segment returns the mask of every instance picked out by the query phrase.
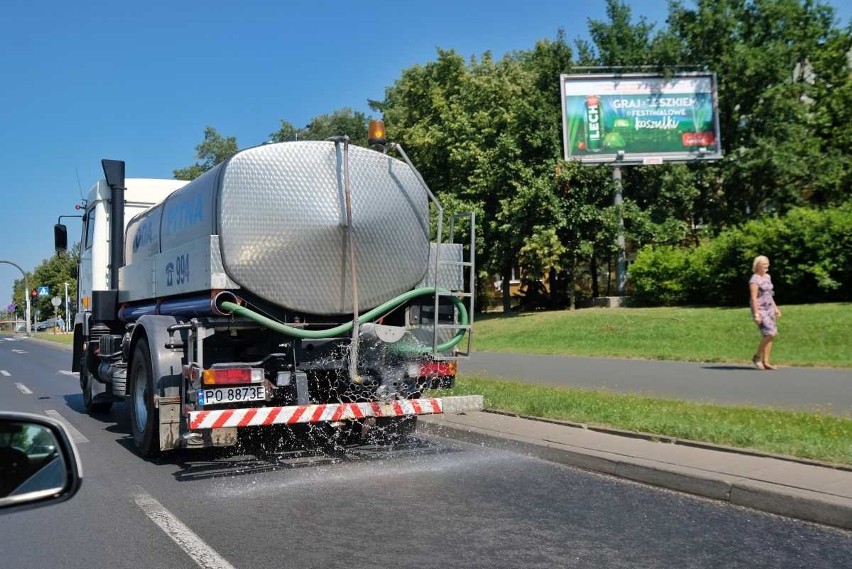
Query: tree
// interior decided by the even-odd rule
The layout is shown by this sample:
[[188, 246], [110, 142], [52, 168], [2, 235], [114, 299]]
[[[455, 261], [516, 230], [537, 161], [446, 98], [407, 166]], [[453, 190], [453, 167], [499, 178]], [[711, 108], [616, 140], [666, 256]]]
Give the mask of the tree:
[[577, 40], [579, 63], [585, 65], [618, 66], [617, 71], [646, 70], [636, 66], [651, 66], [665, 73], [687, 70], [708, 69], [717, 73], [724, 161], [714, 164], [668, 165], [624, 170], [626, 230], [634, 245], [698, 243], [699, 227], [711, 227], [716, 231], [764, 211], [783, 211], [803, 203], [828, 204], [844, 202], [852, 168], [847, 152], [852, 142], [852, 88], [848, 55], [852, 46], [849, 30], [833, 28], [833, 9], [818, 2], [795, 0], [700, 0], [692, 10], [675, 1], [670, 7], [669, 27], [654, 35], [652, 26], [641, 17], [636, 25], [631, 23], [630, 8], [616, 0], [607, 0], [608, 22], [588, 21], [592, 43]]
[[486, 274], [498, 273], [504, 276], [503, 303], [507, 310], [509, 301], [509, 277], [522, 249], [526, 257], [538, 254], [552, 259], [553, 250], [543, 246], [558, 214], [558, 202], [554, 193], [553, 160], [562, 153], [559, 126], [560, 106], [558, 92], [540, 89], [545, 76], [553, 73], [570, 59], [570, 51], [561, 35], [557, 42], [540, 42], [534, 52], [511, 54], [497, 61], [488, 52], [467, 62], [453, 50], [439, 50], [436, 61], [404, 70], [399, 80], [386, 91], [386, 99], [374, 107], [384, 111], [390, 137], [403, 145], [439, 197], [454, 196], [453, 206], [477, 210], [482, 249], [476, 253]]
[[590, 19], [588, 21], [589, 32], [593, 46], [582, 40], [577, 40], [578, 51], [583, 65], [599, 65], [611, 68], [628, 67], [636, 68], [640, 66], [656, 64], [651, 48], [653, 40], [652, 33], [655, 27], [642, 15], [636, 24], [631, 24], [632, 16], [631, 8], [626, 4], [617, 0], [607, 0], [607, 11], [608, 22]]
[[173, 170], [174, 178], [180, 180], [193, 180], [225, 159], [236, 153], [238, 149], [236, 137], [223, 137], [213, 126], [206, 126], [204, 134], [204, 139], [196, 148], [196, 158], [201, 161], [187, 167]]
[[754, 213], [772, 209], [782, 211], [804, 203], [829, 203], [845, 199], [843, 188], [848, 187], [850, 168], [848, 157], [851, 81], [847, 56], [850, 48], [850, 30], [842, 31], [833, 27], [834, 11], [830, 6], [812, 0], [698, 0], [696, 9], [688, 9], [676, 1], [670, 7], [668, 47], [672, 47], [675, 37], [680, 43], [679, 60], [683, 63], [707, 68], [716, 72], [719, 79], [719, 111], [725, 157], [720, 166], [718, 202], [711, 212], [714, 220], [721, 223], [742, 221]]
[[55, 310], [51, 303], [51, 297], [56, 296], [61, 296], [64, 302], [65, 284], [68, 283], [68, 293], [70, 299], [76, 298], [77, 290], [77, 267], [79, 260], [80, 244], [78, 241], [67, 253], [53, 256], [42, 261], [32, 272], [27, 274], [27, 280], [31, 290], [25, 290], [23, 278], [16, 280], [13, 286], [13, 301], [16, 306], [16, 311], [22, 318], [25, 314], [26, 301], [24, 295], [30, 295], [32, 290], [40, 286], [47, 286], [49, 290], [49, 297], [30, 297], [33, 316], [38, 309], [42, 320], [54, 316]]
[[352, 144], [367, 146], [368, 138], [368, 130], [369, 118], [363, 113], [347, 107], [328, 114], [321, 115], [314, 117], [304, 129], [299, 129], [289, 122], [282, 119], [280, 129], [270, 134], [270, 139], [274, 142], [281, 142], [297, 140], [325, 140], [333, 136], [348, 135]]
[[[496, 62], [488, 53], [467, 63], [452, 50], [439, 50], [437, 61], [405, 70], [377, 108], [384, 111], [391, 139], [401, 141], [443, 201], [448, 194], [457, 197], [453, 207], [464, 205], [477, 211], [482, 245], [477, 256], [486, 273], [504, 275], [503, 304], [508, 308], [508, 277], [519, 261], [528, 277], [537, 279], [566, 268], [573, 283], [588, 268], [592, 293], [598, 294], [598, 262], [613, 263], [619, 221], [612, 200], [612, 174], [608, 167], [586, 168], [576, 163], [565, 164], [562, 155], [561, 102], [555, 78], [572, 70], [572, 53], [561, 30], [554, 41], [542, 40], [532, 50], [513, 53]], [[670, 208], [659, 207], [655, 216], [643, 214], [632, 200], [624, 200], [628, 211], [628, 230], [650, 226], [643, 237], [654, 238], [665, 230], [682, 236], [688, 221], [676, 222], [677, 232], [657, 218], [672, 210], [691, 223], [693, 192], [690, 178], [673, 174], [664, 190], [672, 202]], [[600, 39], [620, 34], [620, 26], [628, 26], [629, 11], [612, 2], [619, 26], [598, 25]], [[648, 48], [651, 26], [645, 26], [632, 42], [638, 57]]]

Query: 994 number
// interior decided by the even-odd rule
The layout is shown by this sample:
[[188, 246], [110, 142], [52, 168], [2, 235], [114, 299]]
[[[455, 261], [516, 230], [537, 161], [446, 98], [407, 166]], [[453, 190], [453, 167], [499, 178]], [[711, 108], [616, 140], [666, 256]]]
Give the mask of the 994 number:
[[189, 269], [189, 255], [187, 254], [177, 256], [175, 269], [177, 285], [178, 284], [188, 283], [190, 274]]

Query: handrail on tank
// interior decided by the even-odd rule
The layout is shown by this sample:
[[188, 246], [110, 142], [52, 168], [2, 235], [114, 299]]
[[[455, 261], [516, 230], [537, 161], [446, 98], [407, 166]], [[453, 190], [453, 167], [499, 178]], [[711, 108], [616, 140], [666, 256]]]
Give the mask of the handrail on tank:
[[432, 342], [433, 353], [437, 353], [438, 349], [439, 293], [439, 271], [440, 251], [442, 239], [443, 219], [444, 215], [442, 206], [406, 153], [400, 144], [394, 142], [387, 144], [387, 150], [396, 150], [414, 173], [416, 178], [426, 192], [431, 202], [435, 205], [437, 212], [437, 222], [434, 265], [434, 290], [433, 343]]
[[349, 169], [349, 144], [351, 139], [346, 135], [332, 137], [328, 139], [334, 142], [336, 150], [342, 142], [343, 146], [343, 179], [346, 215], [346, 229], [350, 274], [352, 285], [353, 309], [353, 324], [349, 363], [349, 375], [351, 383], [360, 383], [361, 379], [357, 372], [359, 321], [359, 303], [356, 265], [352, 215], [352, 206]]

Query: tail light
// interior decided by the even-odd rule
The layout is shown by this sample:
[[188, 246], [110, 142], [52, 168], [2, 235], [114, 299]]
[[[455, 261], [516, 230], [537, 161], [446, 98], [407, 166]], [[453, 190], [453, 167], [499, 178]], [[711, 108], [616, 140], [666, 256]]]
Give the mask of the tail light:
[[204, 370], [202, 374], [202, 383], [206, 385], [232, 385], [254, 383], [261, 383], [264, 378], [264, 370], [259, 368], [243, 367], [215, 367]]
[[420, 364], [419, 377], [455, 376], [457, 371], [457, 361], [433, 361], [431, 362], [425, 362]]

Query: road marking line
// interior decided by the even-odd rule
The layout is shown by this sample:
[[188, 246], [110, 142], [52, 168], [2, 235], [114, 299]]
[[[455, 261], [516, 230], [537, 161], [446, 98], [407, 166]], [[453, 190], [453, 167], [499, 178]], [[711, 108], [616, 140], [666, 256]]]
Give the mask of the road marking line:
[[15, 383], [16, 387], [23, 393], [27, 395], [29, 395], [33, 393], [33, 392], [22, 383]]
[[79, 373], [68, 370], [59, 370], [58, 373], [65, 375], [71, 376], [72, 375], [76, 375]]
[[205, 569], [235, 569], [232, 565], [222, 557], [188, 527], [139, 486], [132, 486], [132, 498], [136, 504], [145, 514], [150, 519], [162, 530], [194, 561], [201, 567]]
[[11, 376], [11, 374], [6, 370], [0, 370], [0, 374], [7, 377]]
[[45, 410], [44, 413], [54, 419], [62, 423], [75, 443], [90, 442], [86, 437], [55, 410]]
[[25, 354], [28, 353], [27, 351], [18, 349], [13, 349], [12, 351], [15, 353], [21, 354]]

